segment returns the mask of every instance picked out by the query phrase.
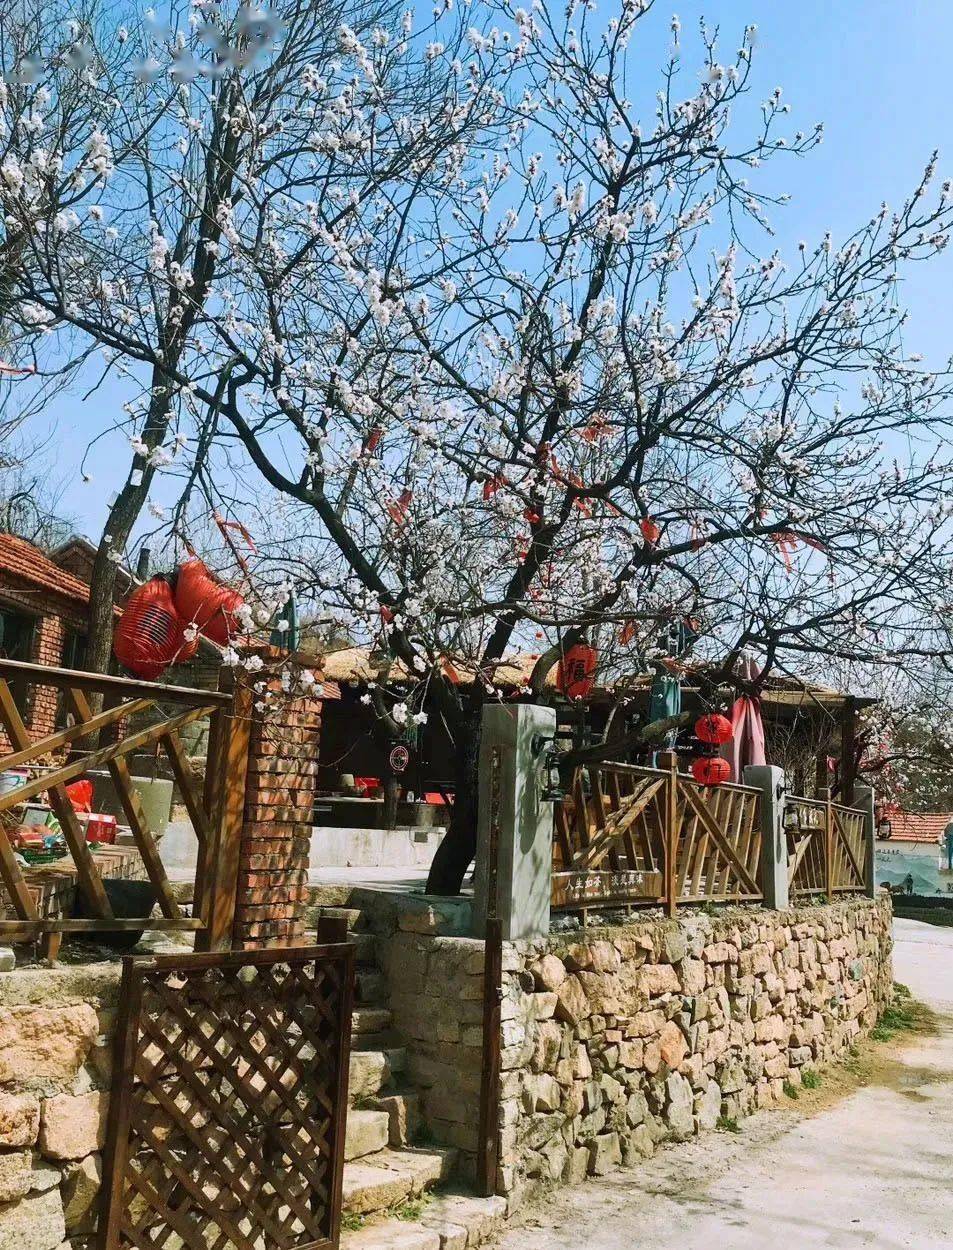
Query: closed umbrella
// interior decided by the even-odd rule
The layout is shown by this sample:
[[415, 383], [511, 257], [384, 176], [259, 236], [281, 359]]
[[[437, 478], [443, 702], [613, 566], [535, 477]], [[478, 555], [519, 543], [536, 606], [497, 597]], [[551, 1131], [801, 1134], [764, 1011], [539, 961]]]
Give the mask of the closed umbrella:
[[[733, 731], [732, 738], [722, 746], [720, 754], [731, 764], [733, 781], [742, 781], [744, 768], [749, 765], [765, 765], [767, 761], [760, 699], [742, 695], [733, 704], [730, 715]], [[746, 681], [754, 681], [759, 674], [754, 658], [745, 656], [740, 660], [739, 673]]]

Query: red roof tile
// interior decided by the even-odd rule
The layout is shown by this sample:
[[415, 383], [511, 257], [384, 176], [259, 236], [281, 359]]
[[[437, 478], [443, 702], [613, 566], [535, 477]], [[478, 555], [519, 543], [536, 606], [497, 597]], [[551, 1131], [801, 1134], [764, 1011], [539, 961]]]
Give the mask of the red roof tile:
[[885, 808], [880, 814], [880, 820], [886, 819], [890, 821], [891, 829], [890, 841], [935, 844], [940, 842], [946, 827], [953, 819], [953, 813], [948, 812], [908, 813], [895, 808]]
[[54, 564], [42, 551], [26, 540], [7, 533], [0, 533], [0, 578], [5, 574], [39, 589], [69, 600], [89, 604], [89, 588], [87, 584]]

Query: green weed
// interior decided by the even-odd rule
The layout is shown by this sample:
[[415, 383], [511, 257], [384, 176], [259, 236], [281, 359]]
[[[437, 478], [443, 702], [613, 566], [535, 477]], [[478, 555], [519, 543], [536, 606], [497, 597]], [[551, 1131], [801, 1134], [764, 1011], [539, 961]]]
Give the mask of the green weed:
[[740, 1133], [740, 1128], [736, 1118], [722, 1115], [717, 1118], [716, 1125], [716, 1129], [723, 1132], [736, 1133]]
[[806, 1068], [802, 1070], [802, 1086], [807, 1089], [812, 1090], [819, 1088], [821, 1084], [821, 1078], [819, 1073], [815, 1069]]
[[798, 1100], [800, 1093], [798, 1086], [786, 1080], [783, 1085], [783, 1092], [785, 1096], [792, 1100]]

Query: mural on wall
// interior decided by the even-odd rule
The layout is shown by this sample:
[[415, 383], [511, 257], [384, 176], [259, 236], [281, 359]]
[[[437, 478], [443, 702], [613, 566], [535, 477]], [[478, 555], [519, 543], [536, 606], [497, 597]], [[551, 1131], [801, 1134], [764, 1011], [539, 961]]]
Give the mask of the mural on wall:
[[[923, 895], [953, 895], [953, 874], [948, 865], [948, 859], [945, 848], [938, 846], [912, 844], [892, 846], [888, 843], [877, 843], [875, 855], [876, 880], [878, 885], [890, 885], [892, 889], [907, 887], [910, 892]], [[908, 876], [913, 878], [911, 891], [909, 887]]]

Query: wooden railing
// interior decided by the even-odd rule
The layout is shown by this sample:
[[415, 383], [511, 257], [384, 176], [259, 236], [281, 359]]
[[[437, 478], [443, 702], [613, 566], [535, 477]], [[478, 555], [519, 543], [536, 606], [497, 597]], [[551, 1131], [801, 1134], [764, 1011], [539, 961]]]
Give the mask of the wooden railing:
[[840, 893], [853, 893], [865, 890], [870, 870], [868, 858], [871, 853], [865, 834], [865, 815], [862, 810], [844, 806], [825, 799], [812, 799], [788, 795], [785, 801], [784, 825], [787, 838], [789, 892], [792, 898], [814, 895], [832, 897]]
[[680, 904], [760, 901], [761, 790], [741, 785], [702, 786], [676, 768], [654, 769], [618, 763], [602, 763], [575, 770], [569, 795], [556, 810], [552, 904], [555, 909], [578, 910], [599, 906], [664, 904], [671, 915]]
[[[17, 920], [0, 920], [0, 941], [43, 938], [49, 955], [54, 957], [63, 933], [91, 934], [140, 929], [197, 931], [196, 946], [200, 949], [226, 949], [230, 944], [238, 876], [238, 859], [248, 748], [248, 692], [200, 691], [0, 659], [0, 723], [12, 748], [0, 757], [0, 771], [25, 765], [33, 774], [25, 785], [0, 796], [0, 814], [30, 798], [45, 795], [67, 842], [89, 919], [41, 917], [7, 836], [0, 830], [0, 874]], [[155, 895], [161, 917], [115, 918], [92, 851], [64, 787], [90, 770], [107, 768]], [[192, 917], [184, 915], [178, 905], [132, 779], [126, 756], [157, 745], [164, 750], [199, 843]], [[33, 741], [10, 690], [12, 683], [55, 687], [61, 694], [72, 723], [56, 732]], [[209, 718], [209, 745], [204, 786], [198, 786], [179, 737], [181, 729], [205, 716]], [[147, 713], [154, 722], [129, 733], [126, 727], [131, 720], [141, 721]], [[102, 695], [103, 710], [94, 713], [89, 695]], [[96, 746], [102, 731], [109, 730], [116, 740]]]

